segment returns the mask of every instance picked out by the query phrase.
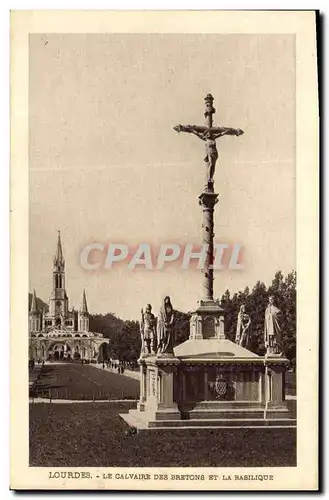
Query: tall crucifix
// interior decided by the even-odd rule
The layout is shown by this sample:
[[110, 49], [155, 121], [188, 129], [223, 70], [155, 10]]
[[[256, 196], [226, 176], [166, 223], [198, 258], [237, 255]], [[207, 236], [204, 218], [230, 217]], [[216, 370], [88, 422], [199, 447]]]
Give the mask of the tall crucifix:
[[204, 160], [206, 164], [206, 183], [203, 191], [199, 197], [199, 202], [203, 209], [203, 243], [207, 245], [207, 253], [203, 271], [204, 279], [203, 287], [204, 289], [204, 299], [213, 303], [213, 272], [214, 250], [214, 207], [218, 200], [218, 195], [214, 191], [214, 178], [215, 168], [218, 157], [218, 153], [216, 144], [216, 140], [226, 135], [230, 135], [239, 136], [243, 134], [243, 130], [226, 127], [213, 127], [213, 115], [216, 111], [213, 105], [214, 97], [209, 93], [205, 98], [205, 126], [191, 125], [178, 125], [173, 128], [178, 132], [184, 132], [193, 134], [205, 142], [205, 155]]

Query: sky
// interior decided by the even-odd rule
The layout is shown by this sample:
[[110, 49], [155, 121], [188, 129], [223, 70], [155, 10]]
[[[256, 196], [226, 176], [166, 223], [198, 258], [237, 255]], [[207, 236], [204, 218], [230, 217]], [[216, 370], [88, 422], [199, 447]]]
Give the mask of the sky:
[[172, 127], [178, 124], [204, 124], [204, 96], [210, 91], [215, 99], [214, 125], [242, 128], [245, 134], [238, 137], [223, 137], [217, 143], [219, 154], [215, 176], [215, 188], [220, 200], [215, 209], [215, 233], [217, 242], [240, 243], [243, 247], [243, 270], [226, 269], [215, 273], [214, 295], [219, 298], [227, 288], [234, 292], [263, 280], [268, 285], [278, 269], [286, 274], [295, 268], [295, 38], [290, 35], [161, 35], [149, 34], [114, 35], [38, 34], [30, 36], [29, 115], [30, 223], [30, 292], [34, 289], [41, 299], [48, 301], [52, 284], [52, 262], [56, 247], [57, 230], [61, 231], [66, 268], [66, 283], [70, 306], [80, 307], [83, 287], [86, 291], [89, 310], [93, 313], [111, 312], [125, 319], [138, 319], [141, 308], [151, 302], [156, 313], [164, 296], [170, 295], [174, 308], [186, 311], [193, 310], [202, 296], [202, 274], [196, 269], [183, 270], [177, 265], [168, 265], [161, 271], [139, 269], [131, 272], [124, 264], [95, 271], [85, 271], [80, 264], [80, 250], [91, 242], [124, 243], [134, 247], [146, 242], [156, 248], [162, 243], [201, 243], [202, 208], [197, 204], [204, 182], [204, 143], [190, 134], [177, 134]]

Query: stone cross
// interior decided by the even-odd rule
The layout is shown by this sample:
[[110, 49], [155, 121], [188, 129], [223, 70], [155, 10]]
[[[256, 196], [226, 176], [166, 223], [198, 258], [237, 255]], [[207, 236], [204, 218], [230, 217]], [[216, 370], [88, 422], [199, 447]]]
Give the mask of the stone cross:
[[214, 191], [214, 178], [215, 168], [218, 157], [218, 153], [216, 144], [216, 140], [226, 135], [230, 135], [239, 136], [243, 134], [243, 130], [226, 127], [213, 127], [213, 115], [216, 111], [213, 105], [214, 98], [210, 93], [205, 98], [205, 126], [191, 125], [178, 125], [173, 127], [176, 132], [184, 132], [193, 134], [205, 142], [205, 155], [204, 160], [207, 166], [206, 171], [206, 182], [203, 191], [199, 197], [199, 202], [203, 209], [203, 244], [207, 245], [207, 253], [203, 273], [204, 278], [203, 285], [203, 297], [206, 302], [214, 302], [213, 295], [213, 280], [214, 244], [214, 207], [218, 200], [218, 195]]
[[226, 127], [213, 127], [213, 115], [216, 111], [213, 105], [214, 97], [209, 93], [205, 98], [205, 126], [191, 125], [178, 125], [174, 127], [174, 130], [178, 132], [184, 132], [193, 134], [205, 142], [205, 155], [204, 160], [207, 165], [207, 177], [204, 192], [214, 192], [214, 178], [215, 168], [218, 157], [218, 153], [216, 143], [216, 139], [217, 139], [225, 135], [230, 135], [239, 136], [243, 134], [243, 130]]

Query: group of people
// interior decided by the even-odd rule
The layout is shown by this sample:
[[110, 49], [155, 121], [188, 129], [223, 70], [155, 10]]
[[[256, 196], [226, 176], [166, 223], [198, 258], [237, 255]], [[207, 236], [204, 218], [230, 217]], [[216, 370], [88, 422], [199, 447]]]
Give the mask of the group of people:
[[102, 366], [104, 370], [105, 366], [109, 369], [110, 369], [117, 372], [119, 374], [123, 374], [125, 370], [126, 366], [124, 362], [120, 362], [110, 360], [104, 361], [103, 360]]
[[[281, 331], [279, 321], [279, 315], [280, 311], [274, 304], [274, 300], [273, 296], [270, 296], [268, 305], [265, 311], [264, 332], [264, 341], [268, 354], [279, 354], [282, 352], [281, 337]], [[235, 342], [243, 347], [249, 347], [251, 318], [246, 312], [245, 305], [241, 305], [238, 316]]]
[[152, 312], [152, 307], [149, 303], [146, 307], [145, 311], [141, 310], [140, 330], [141, 334], [142, 346], [141, 353], [144, 354], [173, 355], [173, 349], [174, 319], [175, 319], [173, 307], [169, 296], [166, 296], [164, 299], [158, 315], [157, 320]]

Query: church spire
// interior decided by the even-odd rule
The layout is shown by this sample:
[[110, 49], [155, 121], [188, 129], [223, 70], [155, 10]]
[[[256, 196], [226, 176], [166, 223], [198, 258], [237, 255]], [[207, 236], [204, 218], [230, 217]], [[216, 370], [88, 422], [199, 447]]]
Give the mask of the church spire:
[[89, 317], [86, 297], [85, 290], [83, 290], [82, 301], [81, 307], [78, 313], [78, 330], [82, 332], [90, 331], [89, 330]]
[[89, 314], [88, 313], [87, 302], [86, 297], [85, 290], [83, 290], [82, 302], [81, 309], [81, 313]]
[[60, 231], [58, 231], [58, 236], [56, 252], [55, 258], [54, 260], [57, 264], [64, 263], [62, 247], [61, 240]]
[[32, 295], [32, 300], [30, 312], [33, 313], [39, 312], [38, 311], [37, 300], [35, 289], [34, 288], [33, 297]]
[[[54, 257], [53, 266], [53, 290], [60, 289], [65, 293], [65, 261], [63, 257], [63, 253], [61, 240], [60, 231], [58, 231], [58, 237], [57, 242], [56, 253]], [[59, 298], [61, 297], [56, 297]]]

